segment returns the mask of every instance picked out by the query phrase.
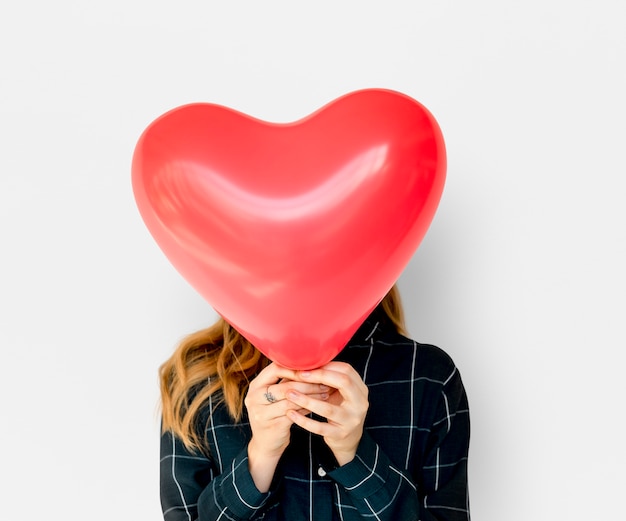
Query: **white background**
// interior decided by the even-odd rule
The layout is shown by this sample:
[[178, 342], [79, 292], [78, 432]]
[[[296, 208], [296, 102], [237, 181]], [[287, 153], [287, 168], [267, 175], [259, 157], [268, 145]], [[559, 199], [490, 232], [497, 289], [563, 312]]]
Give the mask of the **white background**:
[[425, 104], [439, 120], [448, 146], [448, 182], [434, 223], [400, 282], [413, 337], [442, 346], [458, 364], [469, 393], [473, 425], [470, 472], [473, 519], [483, 521], [615, 519], [623, 515], [625, 449], [623, 353], [625, 346], [626, 186], [626, 4], [621, 0], [334, 1], [166, 2], [4, 1], [0, 10], [0, 368], [1, 518], [6, 519], [159, 520], [158, 469], [157, 369], [183, 335], [213, 322], [213, 312], [168, 263], [140, 221], [130, 186], [130, 160], [138, 136], [153, 119], [173, 107], [196, 100], [223, 104], [269, 121], [295, 121], [347, 91], [382, 86], [401, 91]]

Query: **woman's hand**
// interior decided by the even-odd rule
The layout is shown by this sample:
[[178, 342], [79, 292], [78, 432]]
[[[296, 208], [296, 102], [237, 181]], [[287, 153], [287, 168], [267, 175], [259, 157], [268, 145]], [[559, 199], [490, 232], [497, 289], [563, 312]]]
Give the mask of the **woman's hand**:
[[[341, 362], [331, 362], [321, 368], [310, 371], [301, 371], [297, 373], [298, 380], [324, 385], [337, 391], [331, 393], [327, 400], [321, 400], [292, 389], [287, 392], [287, 398], [294, 405], [287, 410], [287, 415], [292, 421], [308, 431], [322, 436], [341, 466], [353, 460], [362, 435], [365, 417], [369, 406], [368, 397], [368, 389], [358, 373], [349, 364]], [[301, 410], [310, 411], [326, 419], [327, 423], [317, 421], [304, 415]]]
[[262, 370], [256, 378], [251, 381], [244, 402], [247, 411], [252, 433], [252, 437], [248, 445], [249, 468], [253, 479], [259, 491], [265, 492], [269, 489], [277, 463], [289, 443], [292, 421], [287, 415], [288, 411], [298, 411], [308, 415], [299, 406], [284, 398], [291, 389], [303, 396], [308, 396], [317, 401], [322, 402], [328, 398], [328, 386], [294, 380], [297, 372], [272, 363]]

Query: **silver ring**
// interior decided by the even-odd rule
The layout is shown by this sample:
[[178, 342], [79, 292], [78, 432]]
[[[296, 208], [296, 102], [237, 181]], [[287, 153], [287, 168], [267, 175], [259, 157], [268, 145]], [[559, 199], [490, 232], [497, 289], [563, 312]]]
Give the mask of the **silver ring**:
[[269, 403], [273, 403], [277, 401], [276, 397], [269, 391], [270, 386], [268, 386], [264, 395], [266, 399]]

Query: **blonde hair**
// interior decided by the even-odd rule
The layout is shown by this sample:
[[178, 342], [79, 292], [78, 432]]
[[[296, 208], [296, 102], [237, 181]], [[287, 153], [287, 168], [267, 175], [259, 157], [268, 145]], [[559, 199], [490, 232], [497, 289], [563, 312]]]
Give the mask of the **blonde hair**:
[[[270, 361], [224, 319], [220, 317], [213, 325], [185, 337], [171, 356], [159, 369], [163, 431], [172, 431], [190, 451], [203, 451], [203, 444], [197, 424], [199, 415], [209, 398], [215, 398], [214, 404], [224, 403], [231, 417], [237, 422], [242, 418], [245, 396], [249, 383]], [[395, 284], [379, 305], [399, 333], [406, 334], [403, 310], [398, 289]]]

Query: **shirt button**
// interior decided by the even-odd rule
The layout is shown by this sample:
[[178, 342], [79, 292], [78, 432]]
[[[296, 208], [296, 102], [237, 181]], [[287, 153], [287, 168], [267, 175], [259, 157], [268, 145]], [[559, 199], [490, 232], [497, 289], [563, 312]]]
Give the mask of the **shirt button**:
[[319, 468], [318, 466], [318, 476], [323, 477], [327, 476], [325, 475], [327, 474], [325, 470], [320, 466]]

